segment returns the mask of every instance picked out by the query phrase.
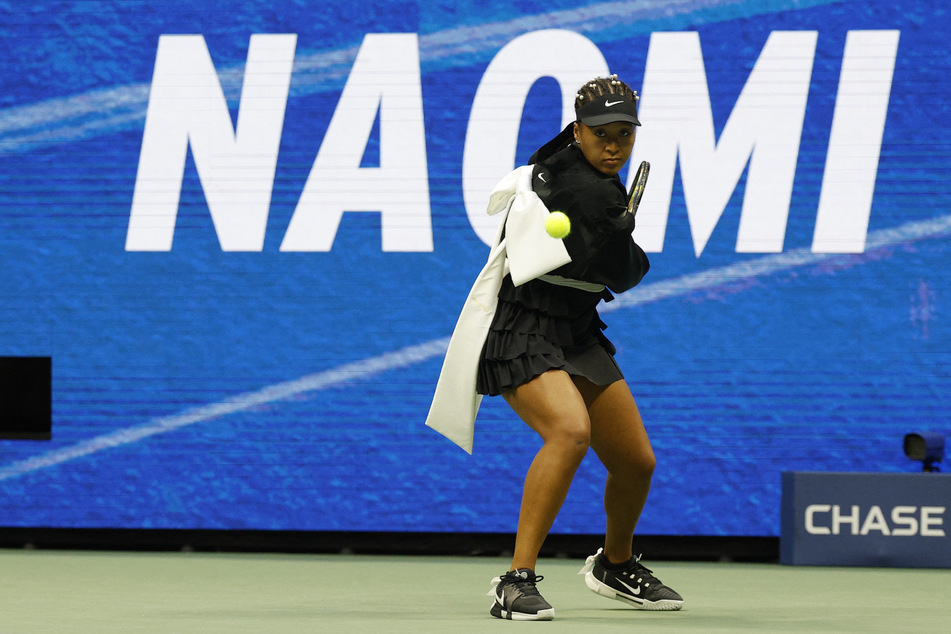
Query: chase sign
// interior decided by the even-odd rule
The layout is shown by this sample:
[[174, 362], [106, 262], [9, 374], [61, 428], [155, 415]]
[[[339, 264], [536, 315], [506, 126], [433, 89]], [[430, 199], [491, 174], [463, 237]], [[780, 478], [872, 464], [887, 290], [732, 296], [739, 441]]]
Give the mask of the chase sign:
[[782, 514], [781, 563], [798, 565], [894, 566], [913, 567], [951, 567], [951, 519], [947, 513], [951, 498], [951, 477], [929, 474], [783, 472], [782, 477]]

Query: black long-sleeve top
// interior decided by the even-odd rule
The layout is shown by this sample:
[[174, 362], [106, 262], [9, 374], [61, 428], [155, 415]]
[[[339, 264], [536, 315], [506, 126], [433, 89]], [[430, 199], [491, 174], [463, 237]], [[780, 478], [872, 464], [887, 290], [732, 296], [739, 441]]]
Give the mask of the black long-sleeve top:
[[603, 285], [615, 293], [623, 292], [637, 285], [648, 272], [650, 265], [646, 254], [634, 241], [631, 234], [634, 228], [634, 215], [626, 213], [627, 193], [619, 177], [606, 175], [591, 166], [578, 147], [569, 146], [536, 164], [533, 173], [533, 189], [550, 211], [562, 211], [570, 218], [571, 232], [563, 241], [573, 261], [551, 272], [556, 275]]

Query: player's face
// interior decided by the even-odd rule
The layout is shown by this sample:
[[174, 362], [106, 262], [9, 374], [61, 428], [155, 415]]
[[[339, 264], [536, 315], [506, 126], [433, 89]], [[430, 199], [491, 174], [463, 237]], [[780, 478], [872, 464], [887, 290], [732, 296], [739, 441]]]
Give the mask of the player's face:
[[603, 125], [590, 127], [582, 123], [575, 123], [574, 133], [583, 154], [590, 164], [602, 173], [609, 175], [616, 175], [630, 158], [635, 138], [634, 124], [623, 122], [614, 122]]

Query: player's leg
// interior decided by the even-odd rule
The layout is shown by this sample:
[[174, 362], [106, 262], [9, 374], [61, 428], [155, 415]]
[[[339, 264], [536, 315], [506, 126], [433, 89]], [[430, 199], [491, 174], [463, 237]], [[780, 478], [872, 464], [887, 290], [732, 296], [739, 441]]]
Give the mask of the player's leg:
[[516, 537], [515, 551], [510, 571], [494, 579], [491, 591], [494, 600], [489, 613], [496, 617], [517, 620], [546, 620], [554, 618], [554, 610], [537, 591], [536, 582], [543, 578], [534, 573], [539, 551], [566, 496], [575, 472], [589, 447], [589, 427], [585, 403], [566, 372], [552, 369], [529, 382], [504, 393], [504, 398], [527, 425], [539, 434], [543, 442], [526, 474]]
[[626, 383], [619, 381], [604, 387], [595, 385], [582, 378], [574, 380], [586, 401], [591, 425], [591, 446], [608, 471], [604, 495], [604, 503], [607, 519], [604, 553], [613, 562], [627, 561], [632, 556], [632, 535], [647, 499], [656, 462], [647, 433], [635, 401]]
[[520, 386], [506, 392], [503, 396], [520, 418], [541, 437], [543, 444], [528, 470], [524, 484], [512, 569], [525, 568], [534, 569], [539, 551], [566, 497], [575, 473], [589, 447], [590, 433], [588, 414], [584, 400], [567, 373], [559, 370], [551, 370]]
[[580, 378], [575, 381], [587, 404], [591, 428], [591, 445], [608, 471], [604, 497], [604, 505], [607, 517], [604, 549], [586, 560], [585, 582], [590, 589], [604, 596], [622, 601], [639, 609], [652, 610], [679, 610], [683, 603], [682, 597], [655, 577], [652, 572], [640, 563], [640, 557], [632, 557], [632, 540], [635, 527], [646, 502], [656, 461], [640, 414], [626, 382], [619, 381], [605, 387], [600, 387]]

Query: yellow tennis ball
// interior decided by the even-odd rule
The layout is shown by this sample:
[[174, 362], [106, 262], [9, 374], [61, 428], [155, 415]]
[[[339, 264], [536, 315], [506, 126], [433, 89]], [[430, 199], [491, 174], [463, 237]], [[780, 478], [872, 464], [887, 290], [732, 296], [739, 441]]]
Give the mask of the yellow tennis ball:
[[566, 237], [571, 232], [571, 223], [569, 217], [564, 213], [560, 211], [552, 211], [546, 219], [545, 224], [545, 229], [550, 236], [560, 239]]

